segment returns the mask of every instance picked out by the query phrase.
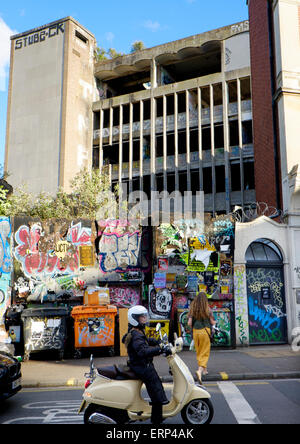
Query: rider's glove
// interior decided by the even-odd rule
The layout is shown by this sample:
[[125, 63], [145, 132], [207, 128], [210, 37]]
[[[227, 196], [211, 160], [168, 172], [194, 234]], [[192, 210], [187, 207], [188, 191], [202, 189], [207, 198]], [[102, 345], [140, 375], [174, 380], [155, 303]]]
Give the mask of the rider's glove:
[[162, 353], [166, 355], [164, 356], [168, 356], [172, 354], [172, 351], [170, 347], [168, 346], [170, 345], [163, 344], [162, 349]]

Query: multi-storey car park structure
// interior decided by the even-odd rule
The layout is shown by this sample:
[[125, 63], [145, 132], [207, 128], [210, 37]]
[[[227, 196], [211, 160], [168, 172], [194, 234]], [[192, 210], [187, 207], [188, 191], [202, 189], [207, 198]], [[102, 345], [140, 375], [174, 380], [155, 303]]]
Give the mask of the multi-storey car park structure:
[[229, 213], [235, 206], [255, 202], [254, 161], [252, 126], [249, 33], [249, 25], [247, 21], [144, 50], [109, 61], [96, 63], [94, 71], [99, 97], [93, 104], [94, 123], [93, 140], [93, 167], [109, 166], [112, 183], [128, 182], [128, 192], [142, 190], [150, 197], [150, 191], [185, 192], [203, 190], [205, 194], [205, 210], [214, 213]]

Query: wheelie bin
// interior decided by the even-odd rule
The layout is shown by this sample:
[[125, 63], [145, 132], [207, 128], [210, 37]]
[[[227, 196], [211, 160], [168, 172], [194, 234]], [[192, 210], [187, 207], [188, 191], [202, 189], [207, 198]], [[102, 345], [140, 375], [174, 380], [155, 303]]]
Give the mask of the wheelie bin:
[[66, 320], [69, 315], [69, 309], [62, 307], [44, 307], [40, 308], [31, 308], [24, 310], [21, 316], [23, 321], [24, 339], [24, 358], [29, 359], [31, 353], [43, 352], [46, 351], [58, 353], [60, 359], [63, 358], [67, 332], [66, 324]]
[[75, 348], [76, 352], [75, 356], [80, 357], [83, 349], [90, 348], [108, 347], [108, 352], [112, 357], [114, 354], [115, 322], [115, 317], [117, 313], [117, 308], [112, 305], [107, 305], [105, 306], [77, 306], [72, 309], [71, 315], [74, 319], [74, 328]]

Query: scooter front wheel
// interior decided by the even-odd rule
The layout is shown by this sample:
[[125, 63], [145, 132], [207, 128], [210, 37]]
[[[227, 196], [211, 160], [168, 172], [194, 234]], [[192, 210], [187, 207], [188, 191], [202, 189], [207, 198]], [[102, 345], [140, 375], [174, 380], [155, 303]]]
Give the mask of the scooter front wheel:
[[184, 406], [183, 410], [181, 412], [181, 416], [185, 424], [195, 424], [193, 425], [200, 424], [209, 424], [213, 417], [214, 411], [213, 406], [210, 399], [194, 399]]

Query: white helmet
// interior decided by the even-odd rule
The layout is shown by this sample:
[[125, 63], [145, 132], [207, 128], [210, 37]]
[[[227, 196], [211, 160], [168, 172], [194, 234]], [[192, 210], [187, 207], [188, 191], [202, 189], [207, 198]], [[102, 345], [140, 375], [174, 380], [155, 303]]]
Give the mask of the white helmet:
[[135, 305], [137, 306], [131, 307], [128, 311], [128, 321], [131, 326], [135, 327], [142, 326], [139, 322], [139, 317], [143, 315], [146, 316], [147, 316], [147, 322], [149, 317], [148, 315], [148, 311], [145, 307], [140, 305]]

